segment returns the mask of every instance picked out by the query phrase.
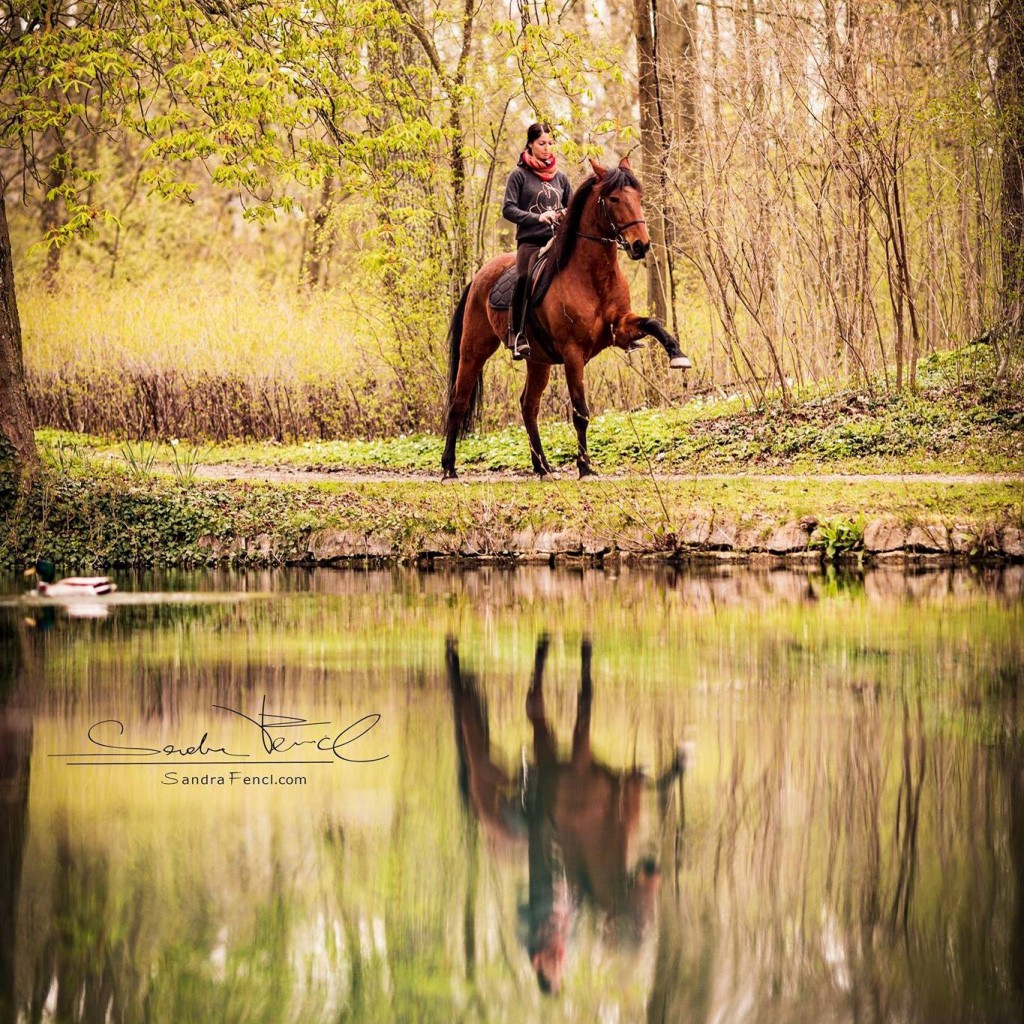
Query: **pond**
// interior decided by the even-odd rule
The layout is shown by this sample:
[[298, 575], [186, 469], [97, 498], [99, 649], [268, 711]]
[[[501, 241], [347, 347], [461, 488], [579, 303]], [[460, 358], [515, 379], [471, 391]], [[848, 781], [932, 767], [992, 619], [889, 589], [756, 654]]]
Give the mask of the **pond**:
[[957, 571], [891, 569], [844, 576], [722, 567], [713, 571], [478, 570], [474, 572], [352, 571], [122, 575], [114, 599], [66, 609], [19, 603], [20, 579], [4, 580], [0, 625], [0, 1020], [171, 1022], [498, 1021], [1021, 1021], [1024, 998], [1024, 569]]

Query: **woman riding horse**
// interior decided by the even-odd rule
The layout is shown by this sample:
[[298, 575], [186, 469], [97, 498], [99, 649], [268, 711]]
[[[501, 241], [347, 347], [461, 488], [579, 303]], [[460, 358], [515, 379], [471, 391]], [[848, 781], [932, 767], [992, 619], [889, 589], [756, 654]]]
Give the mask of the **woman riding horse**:
[[517, 225], [516, 284], [512, 299], [508, 337], [514, 360], [527, 359], [531, 353], [525, 327], [528, 270], [533, 257], [553, 236], [573, 193], [568, 177], [558, 169], [550, 125], [535, 123], [528, 128], [526, 143], [516, 167], [507, 179], [502, 215], [507, 220]]
[[[557, 231], [549, 254], [555, 274], [540, 304], [528, 312], [527, 322], [536, 341], [527, 363], [527, 379], [519, 401], [529, 439], [533, 470], [543, 478], [553, 473], [541, 445], [537, 424], [540, 401], [554, 364], [564, 363], [578, 445], [577, 465], [581, 478], [595, 473], [587, 452], [586, 434], [589, 420], [583, 377], [584, 365], [600, 351], [613, 346], [628, 352], [639, 347], [642, 336], [656, 337], [668, 355], [670, 369], [688, 369], [692, 365], [675, 339], [656, 318], [638, 316], [631, 311], [628, 282], [618, 266], [617, 253], [620, 247], [634, 260], [643, 259], [651, 245], [643, 215], [640, 186], [626, 158], [612, 171], [591, 160], [593, 173], [577, 190]], [[509, 324], [509, 311], [490, 306], [491, 289], [516, 258], [508, 253], [487, 261], [464, 291], [451, 323], [449, 335], [449, 392], [445, 446], [442, 458], [443, 479], [455, 478], [455, 448], [458, 435], [468, 429], [480, 400], [480, 375], [485, 362], [500, 346]]]

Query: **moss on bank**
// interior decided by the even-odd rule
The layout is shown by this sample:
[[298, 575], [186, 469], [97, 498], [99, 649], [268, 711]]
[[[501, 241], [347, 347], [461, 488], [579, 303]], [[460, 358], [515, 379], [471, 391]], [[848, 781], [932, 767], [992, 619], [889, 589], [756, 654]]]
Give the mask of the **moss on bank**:
[[266, 564], [351, 558], [410, 559], [440, 555], [546, 557], [559, 554], [599, 556], [654, 553], [680, 557], [699, 551], [818, 553], [830, 557], [863, 550], [873, 523], [888, 523], [898, 549], [948, 551], [965, 557], [1014, 552], [1024, 518], [1024, 487], [1019, 483], [942, 483], [749, 479], [666, 481], [643, 478], [546, 484], [519, 481], [445, 485], [438, 482], [314, 484], [302, 486], [243, 483], [173, 483], [157, 476], [135, 484], [112, 474], [81, 476], [48, 473], [17, 519], [7, 518], [0, 559], [10, 569], [45, 551], [62, 569], [201, 564], [221, 560]]

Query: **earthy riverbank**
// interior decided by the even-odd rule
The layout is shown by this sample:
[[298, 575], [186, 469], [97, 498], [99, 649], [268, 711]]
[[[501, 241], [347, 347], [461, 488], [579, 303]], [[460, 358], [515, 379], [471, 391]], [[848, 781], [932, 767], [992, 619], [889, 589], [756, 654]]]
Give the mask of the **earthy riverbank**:
[[33, 500], [8, 518], [0, 552], [3, 564], [14, 569], [46, 551], [64, 570], [159, 565], [432, 563], [439, 560], [528, 562], [584, 561], [609, 565], [623, 559], [855, 559], [928, 558], [960, 561], [1024, 559], [1024, 477], [902, 479], [783, 477], [660, 479], [656, 477], [544, 483], [522, 480], [451, 484], [389, 481], [291, 484], [239, 481], [180, 483], [159, 475], [138, 483], [117, 477], [50, 475]]
[[460, 482], [444, 485], [438, 479], [441, 439], [436, 433], [363, 441], [192, 446], [180, 441], [130, 442], [42, 430], [38, 435], [46, 471], [32, 499], [7, 516], [0, 543], [0, 563], [15, 568], [46, 551], [63, 570], [154, 565], [435, 563], [440, 560], [525, 562], [724, 559], [798, 560], [881, 559], [1018, 560], [1024, 558], [1024, 412], [1017, 384], [991, 387], [990, 353], [976, 346], [964, 357], [952, 354], [924, 361], [917, 394], [867, 388], [752, 409], [739, 396], [695, 399], [677, 408], [606, 414], [591, 423], [591, 453], [603, 476], [581, 483], [574, 472], [575, 435], [567, 423], [544, 423], [541, 428], [553, 462], [564, 467], [559, 479], [543, 484], [526, 473], [530, 457], [522, 427], [471, 436], [459, 445]]

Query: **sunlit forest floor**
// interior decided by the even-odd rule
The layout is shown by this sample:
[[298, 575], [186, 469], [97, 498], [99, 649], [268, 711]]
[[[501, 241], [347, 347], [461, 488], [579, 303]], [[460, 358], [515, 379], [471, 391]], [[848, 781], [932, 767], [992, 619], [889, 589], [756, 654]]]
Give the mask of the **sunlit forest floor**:
[[[991, 351], [983, 345], [933, 356], [921, 362], [916, 392], [886, 390], [882, 381], [836, 390], [816, 389], [786, 404], [777, 399], [755, 408], [744, 395], [702, 395], [675, 407], [606, 413], [593, 418], [589, 432], [589, 449], [595, 465], [606, 473], [676, 476], [734, 473], [813, 475], [824, 473], [887, 474], [991, 474], [1024, 472], [1024, 401], [1015, 382], [993, 387]], [[129, 441], [46, 430], [38, 435], [50, 464], [57, 470], [103, 472], [134, 479], [163, 474], [179, 480], [208, 476], [248, 475], [258, 479], [273, 479], [271, 471], [429, 476], [438, 474], [443, 440], [439, 432], [409, 434], [375, 440], [308, 441], [291, 444], [260, 442], [195, 445], [182, 441]], [[526, 433], [519, 424], [470, 435], [458, 445], [459, 468], [472, 474], [529, 474], [530, 462]], [[554, 420], [542, 424], [543, 443], [552, 462], [573, 474], [577, 440], [570, 422]]]

